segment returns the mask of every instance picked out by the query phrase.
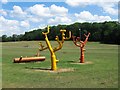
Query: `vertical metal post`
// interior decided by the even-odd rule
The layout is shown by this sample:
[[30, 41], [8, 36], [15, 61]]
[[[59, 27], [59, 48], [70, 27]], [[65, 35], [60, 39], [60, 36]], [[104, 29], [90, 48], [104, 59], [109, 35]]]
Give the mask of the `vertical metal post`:
[[80, 28], [79, 27], [80, 37], [81, 41], [82, 39], [82, 33]]

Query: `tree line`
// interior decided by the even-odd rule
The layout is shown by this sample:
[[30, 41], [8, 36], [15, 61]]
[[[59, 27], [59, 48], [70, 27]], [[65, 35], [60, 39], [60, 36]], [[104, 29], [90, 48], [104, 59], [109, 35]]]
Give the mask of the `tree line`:
[[[62, 29], [66, 29], [66, 31], [67, 29], [66, 36], [68, 36], [68, 31], [71, 31], [73, 36], [80, 36], [83, 40], [84, 38], [84, 34], [87, 34], [89, 31], [91, 34], [89, 38], [89, 41], [97, 41], [102, 43], [115, 44], [120, 44], [120, 26], [119, 22], [115, 21], [110, 21], [108, 22], [95, 22], [91, 23], [87, 22], [81, 23], [77, 22], [69, 25], [64, 25], [50, 26], [50, 33], [48, 34], [49, 40], [55, 40], [56, 35], [60, 37], [61, 39], [61, 35], [60, 30]], [[47, 27], [44, 29], [37, 29], [32, 31], [26, 32], [24, 33], [26, 34], [19, 34], [21, 35], [13, 34], [13, 35], [8, 37], [7, 35], [3, 35], [0, 37], [2, 42], [17, 41], [25, 41], [40, 40], [44, 40], [44, 36], [42, 34], [43, 30], [45, 33]]]

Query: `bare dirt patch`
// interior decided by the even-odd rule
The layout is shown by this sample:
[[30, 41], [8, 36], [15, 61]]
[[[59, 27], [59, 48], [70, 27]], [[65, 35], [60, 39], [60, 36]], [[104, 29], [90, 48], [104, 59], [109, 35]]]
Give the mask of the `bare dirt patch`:
[[84, 65], [89, 64], [93, 64], [93, 62], [89, 61], [87, 61], [83, 63], [77, 62], [72, 63], [70, 64], [75, 64]]
[[[65, 72], [71, 72], [75, 70], [72, 68], [61, 68], [54, 71], [48, 68], [29, 68], [30, 69], [31, 69], [35, 71], [44, 72], [56, 73]], [[27, 69], [28, 69], [28, 68], [27, 68]]]

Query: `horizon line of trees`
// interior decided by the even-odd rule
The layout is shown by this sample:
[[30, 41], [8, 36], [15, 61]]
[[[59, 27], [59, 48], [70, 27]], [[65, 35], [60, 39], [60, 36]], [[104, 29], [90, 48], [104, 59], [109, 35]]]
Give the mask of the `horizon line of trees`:
[[[91, 23], [87, 22], [81, 23], [77, 22], [69, 25], [64, 25], [50, 26], [50, 33], [48, 34], [49, 40], [55, 40], [56, 35], [60, 37], [61, 39], [61, 35], [60, 31], [61, 29], [65, 29], [67, 30], [66, 34], [68, 34], [68, 31], [70, 31], [73, 33], [71, 34], [75, 36], [79, 36], [81, 35], [83, 41], [84, 37], [84, 34], [87, 34], [89, 31], [91, 34], [89, 38], [89, 41], [95, 41], [103, 43], [114, 44], [120, 44], [120, 26], [119, 22], [115, 21], [108, 21], [110, 22], [104, 21], [106, 22], [101, 22], [99, 23], [95, 22]], [[13, 35], [8, 37], [7, 35], [2, 35], [2, 37], [0, 37], [0, 38], [2, 42], [19, 41], [25, 41], [40, 40], [44, 40], [44, 36], [42, 34], [43, 31], [46, 31], [47, 26], [45, 29], [39, 29], [28, 32], [25, 32], [25, 34], [19, 34], [21, 35], [13, 34]], [[65, 35], [67, 36], [69, 35]]]

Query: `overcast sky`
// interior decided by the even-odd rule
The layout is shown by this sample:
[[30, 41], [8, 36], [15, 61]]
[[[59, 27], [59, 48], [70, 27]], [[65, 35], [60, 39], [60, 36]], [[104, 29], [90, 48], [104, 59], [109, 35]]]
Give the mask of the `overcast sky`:
[[47, 26], [45, 25], [50, 25], [50, 26], [54, 25], [63, 24], [71, 24], [77, 22], [95, 22], [114, 21], [118, 21], [118, 0], [92, 0], [92, 3], [91, 0], [59, 0], [59, 2], [57, 2], [57, 0], [34, 0], [34, 2], [31, 0], [19, 0], [19, 3], [18, 0], [3, 0], [1, 1], [0, 12], [0, 36], [4, 35], [5, 34], [9, 36], [13, 34], [23, 34], [28, 31], [30, 31], [37, 28], [43, 28]]

